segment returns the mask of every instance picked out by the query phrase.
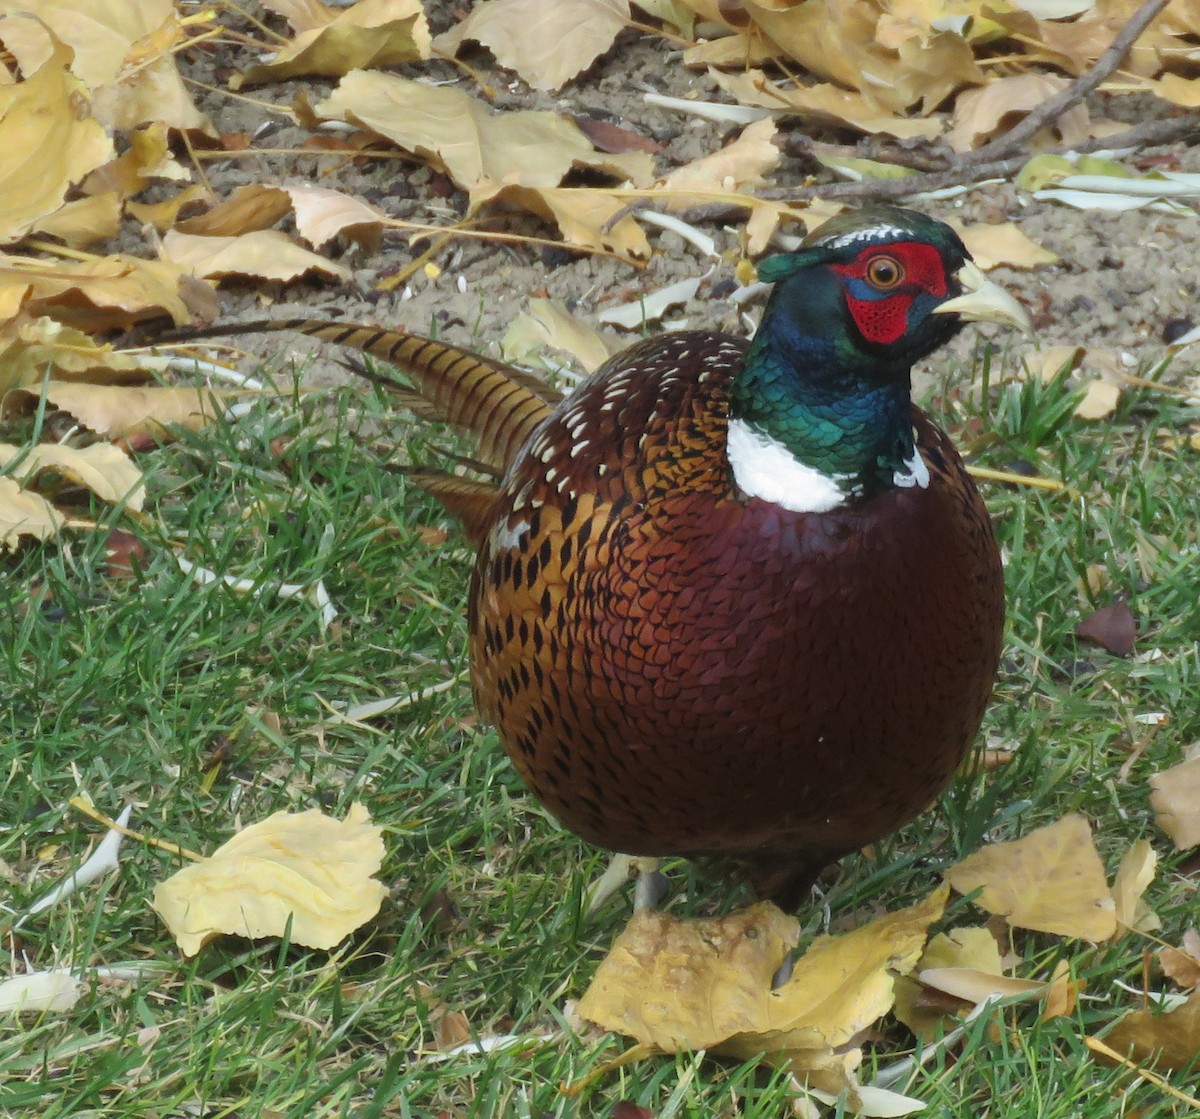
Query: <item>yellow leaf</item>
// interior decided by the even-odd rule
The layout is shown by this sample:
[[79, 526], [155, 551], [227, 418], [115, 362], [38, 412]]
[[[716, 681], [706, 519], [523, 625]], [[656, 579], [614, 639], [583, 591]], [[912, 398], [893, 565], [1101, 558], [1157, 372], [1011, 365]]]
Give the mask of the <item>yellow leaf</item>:
[[1174, 842], [1177, 850], [1187, 850], [1200, 845], [1200, 756], [1149, 777], [1151, 788], [1150, 802], [1155, 814], [1155, 822]]
[[1187, 989], [1200, 986], [1200, 934], [1193, 928], [1184, 932], [1180, 948], [1164, 947], [1160, 952], [1160, 963], [1164, 974], [1182, 988]]
[[41, 496], [22, 489], [12, 478], [0, 477], [0, 546], [11, 551], [16, 548], [21, 536], [27, 535], [40, 540], [55, 535], [66, 519]]
[[451, 55], [456, 54], [465, 40], [473, 40], [489, 48], [500, 65], [517, 72], [533, 89], [555, 90], [580, 73], [611, 47], [617, 35], [630, 23], [629, 0], [487, 0], [472, 7], [465, 20], [436, 40], [436, 48]]
[[510, 325], [501, 344], [501, 355], [508, 361], [521, 362], [544, 345], [571, 355], [579, 362], [581, 368], [590, 373], [610, 357], [610, 347], [601, 334], [586, 323], [572, 315], [560, 301], [531, 297], [528, 311], [517, 316]]
[[1158, 857], [1148, 840], [1142, 839], [1133, 843], [1122, 859], [1114, 879], [1112, 890], [1115, 903], [1116, 920], [1122, 926], [1134, 931], [1151, 932], [1161, 928], [1161, 922], [1143, 900], [1143, 896], [1154, 879]]
[[340, 191], [303, 184], [284, 187], [291, 200], [298, 234], [317, 249], [342, 233], [371, 249], [378, 247], [384, 225], [391, 220], [382, 211]]
[[[167, 424], [196, 430], [205, 426], [221, 413], [220, 394], [190, 387], [121, 386], [69, 383], [52, 381], [45, 386], [46, 397], [54, 407], [71, 414], [92, 431], [113, 438], [126, 438], [145, 433], [155, 438], [168, 438]], [[42, 390], [38, 388], [16, 388], [5, 395], [2, 413], [7, 416], [20, 407], [30, 410], [36, 407]]]
[[238, 833], [204, 861], [185, 867], [155, 888], [152, 903], [186, 955], [193, 955], [209, 940], [224, 933], [255, 939], [283, 935], [290, 921], [291, 942], [314, 948], [329, 949], [376, 915], [387, 890], [375, 877], [385, 853], [379, 828], [371, 824], [366, 808], [354, 803], [344, 821], [333, 820], [314, 808], [302, 813], [279, 812]]
[[709, 1048], [746, 1029], [761, 1028], [768, 1020], [772, 977], [798, 939], [799, 923], [767, 902], [719, 918], [682, 920], [657, 911], [636, 913], [613, 945], [578, 1005], [578, 1014], [602, 1028], [627, 1035], [665, 1050]]
[[1105, 418], [1113, 414], [1120, 400], [1121, 391], [1119, 386], [1101, 378], [1089, 381], [1083, 397], [1072, 414], [1078, 419], [1093, 420]]
[[1071, 813], [1053, 824], [1036, 830], [1021, 839], [992, 844], [947, 871], [946, 881], [962, 895], [982, 890], [974, 902], [988, 912], [999, 914], [1015, 926], [1098, 942], [1110, 938], [1116, 930], [1115, 905], [1085, 817]]
[[431, 45], [429, 28], [420, 0], [359, 0], [349, 7], [335, 8], [314, 2], [305, 4], [275, 3], [266, 5], [286, 15], [298, 32], [295, 39], [280, 49], [270, 61], [248, 67], [235, 87], [241, 84], [257, 84], [308, 75], [342, 76], [353, 70], [376, 69], [429, 58]]
[[348, 283], [352, 275], [347, 268], [307, 250], [279, 230], [264, 229], [230, 237], [206, 237], [169, 231], [163, 239], [163, 252], [168, 260], [205, 279], [213, 279], [232, 275], [251, 276], [280, 281], [294, 280], [312, 270]]
[[28, 448], [0, 443], [0, 467], [9, 477], [26, 483], [43, 472], [50, 471], [89, 489], [102, 499], [111, 502], [123, 501], [128, 508], [138, 511], [144, 506], [145, 489], [142, 473], [122, 450], [110, 443], [97, 443], [84, 447], [74, 447], [57, 444], [39, 444]]
[[1056, 263], [1060, 259], [1058, 255], [1035, 242], [1014, 223], [1008, 222], [993, 225], [981, 224], [957, 229], [968, 250], [978, 266], [985, 271], [1001, 266], [1016, 268], [1034, 268], [1044, 264]]
[[[730, 192], [756, 188], [766, 184], [766, 177], [778, 164], [782, 154], [774, 142], [777, 131], [773, 120], [765, 118], [747, 126], [736, 139], [722, 149], [677, 168], [659, 182], [659, 186], [668, 191]], [[689, 203], [677, 203], [678, 208], [685, 208]]]
[[205, 213], [177, 223], [174, 228], [179, 233], [207, 237], [232, 237], [247, 233], [268, 229], [291, 210], [289, 195], [282, 187], [252, 183], [238, 187], [225, 199], [212, 207]]
[[105, 128], [89, 114], [86, 88], [65, 66], [70, 53], [58, 42], [51, 56], [24, 81], [0, 87], [0, 149], [7, 154], [0, 167], [0, 241], [9, 242], [20, 239], [45, 217], [62, 207], [68, 189], [115, 154]]
[[384, 136], [403, 148], [430, 159], [471, 195], [472, 204], [508, 185], [536, 188], [555, 188], [573, 167], [586, 167], [644, 184], [651, 178], [652, 160], [646, 153], [607, 154], [596, 151], [577, 126], [565, 118], [548, 111], [496, 112], [460, 89], [433, 86], [384, 74], [356, 71], [344, 77], [332, 95], [313, 109], [327, 119], [341, 119]]
[[49, 366], [58, 379], [128, 381], [145, 381], [146, 375], [135, 357], [115, 352], [111, 346], [98, 344], [89, 336], [46, 317], [20, 323], [16, 337], [0, 339], [0, 395], [14, 387], [40, 384]]
[[1148, 1064], [1153, 1063], [1158, 1070], [1181, 1070], [1190, 1066], [1200, 1057], [1200, 993], [1194, 993], [1182, 1005], [1167, 1013], [1160, 1013], [1150, 1010], [1131, 1011], [1125, 1014], [1103, 1040], [1114, 1051], [1139, 1063]]
[[39, 235], [57, 238], [73, 248], [82, 248], [102, 240], [106, 240], [116, 236], [119, 230], [122, 204], [114, 191], [68, 202], [53, 212], [35, 223], [31, 231]]

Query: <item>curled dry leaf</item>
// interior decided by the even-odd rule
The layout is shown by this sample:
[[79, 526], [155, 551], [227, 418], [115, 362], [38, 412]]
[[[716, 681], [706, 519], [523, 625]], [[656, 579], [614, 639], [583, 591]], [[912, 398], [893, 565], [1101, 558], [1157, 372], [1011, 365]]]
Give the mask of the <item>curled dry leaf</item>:
[[1132, 844], [1119, 865], [1112, 887], [1117, 922], [1121, 926], [1135, 932], [1152, 932], [1161, 928], [1161, 921], [1142, 898], [1154, 879], [1157, 867], [1158, 856], [1148, 840], [1142, 839]]
[[330, 7], [316, 1], [275, 0], [264, 5], [284, 15], [297, 33], [295, 39], [278, 51], [270, 61], [248, 67], [233, 87], [285, 80], [306, 75], [341, 76], [353, 70], [377, 69], [430, 58], [431, 48], [430, 30], [420, 0], [361, 0], [347, 7]]
[[1058, 255], [1034, 241], [1013, 222], [1005, 222], [992, 225], [982, 224], [973, 225], [957, 229], [977, 266], [986, 271], [1002, 266], [1029, 269], [1058, 262]]
[[22, 536], [29, 536], [35, 539], [46, 539], [56, 534], [65, 522], [63, 515], [41, 496], [24, 490], [12, 478], [0, 477], [0, 547], [11, 551], [17, 547]]
[[204, 237], [169, 231], [163, 239], [163, 253], [168, 259], [197, 276], [210, 279], [234, 275], [251, 276], [280, 281], [294, 280], [312, 270], [346, 283], [352, 276], [347, 268], [305, 249], [279, 230], [264, 229], [232, 237]]
[[63, 971], [41, 971], [18, 976], [0, 982], [0, 1014], [22, 1014], [60, 1013], [72, 1008], [83, 992], [83, 985], [79, 979]]
[[1200, 757], [1196, 757], [1150, 777], [1149, 782], [1152, 788], [1150, 802], [1155, 814], [1155, 822], [1172, 840], [1180, 851], [1200, 846]]
[[[946, 136], [947, 141], [956, 152], [968, 151], [990, 138], [1006, 119], [1015, 124], [1015, 118], [1025, 115], [1065, 88], [1067, 80], [1054, 75], [1034, 72], [994, 80], [980, 89], [969, 90], [961, 94], [955, 102], [952, 127]], [[1089, 137], [1089, 120], [1086, 106], [1081, 104], [1073, 107], [1056, 119], [1055, 124], [1065, 145], [1077, 143]]]
[[44, 472], [51, 472], [89, 489], [103, 500], [115, 503], [122, 500], [129, 509], [140, 511], [144, 505], [145, 489], [142, 473], [121, 449], [110, 443], [96, 443], [89, 446], [79, 447], [57, 444], [43, 444], [27, 447], [0, 444], [0, 468], [10, 477], [26, 484]]
[[1179, 948], [1165, 947], [1159, 953], [1160, 964], [1165, 975], [1185, 990], [1200, 986], [1200, 935], [1194, 927], [1184, 933]]
[[[773, 119], [765, 118], [748, 125], [737, 138], [717, 151], [677, 168], [659, 182], [658, 186], [670, 192], [723, 193], [750, 190], [765, 185], [767, 175], [776, 168], [782, 155], [774, 142], [777, 132]], [[668, 208], [683, 208], [694, 203], [686, 199], [673, 200], [667, 197]]]
[[377, 913], [387, 890], [375, 877], [385, 852], [379, 827], [372, 825], [364, 805], [353, 804], [344, 821], [333, 820], [314, 808], [302, 813], [279, 812], [238, 833], [204, 861], [186, 867], [155, 888], [152, 903], [186, 955], [194, 955], [209, 940], [224, 933], [255, 939], [283, 935], [290, 925], [291, 941], [312, 948], [330, 949]]
[[144, 380], [146, 376], [134, 356], [115, 352], [111, 346], [99, 344], [82, 332], [62, 325], [47, 316], [30, 321], [19, 322], [15, 337], [0, 338], [0, 397], [12, 387], [39, 385], [50, 368], [54, 377], [69, 380], [110, 381]]
[[527, 312], [519, 315], [512, 321], [501, 343], [501, 355], [508, 361], [521, 363], [527, 361], [530, 355], [545, 346], [567, 353], [579, 362], [580, 367], [590, 373], [610, 357], [610, 347], [603, 337], [585, 322], [572, 315], [561, 301], [538, 298], [530, 298]]
[[946, 881], [962, 895], [982, 891], [973, 901], [985, 911], [1003, 916], [1013, 926], [1098, 942], [1109, 939], [1116, 931], [1115, 904], [1086, 819], [1078, 814], [1069, 814], [1055, 823], [1035, 830], [1019, 840], [991, 844], [947, 871]]
[[533, 89], [557, 90], [607, 51], [630, 20], [629, 0], [487, 0], [472, 7], [464, 21], [436, 39], [437, 50], [456, 55], [464, 41], [472, 40], [489, 48], [500, 65], [517, 72]]
[[[235, 396], [191, 387], [120, 386], [50, 382], [43, 388], [50, 405], [70, 414], [93, 432], [115, 439], [147, 434], [158, 440], [170, 438], [169, 426], [175, 425], [197, 431], [223, 412], [222, 396]], [[19, 409], [31, 411], [37, 407], [43, 389], [18, 388], [5, 395], [2, 414], [6, 416]]]

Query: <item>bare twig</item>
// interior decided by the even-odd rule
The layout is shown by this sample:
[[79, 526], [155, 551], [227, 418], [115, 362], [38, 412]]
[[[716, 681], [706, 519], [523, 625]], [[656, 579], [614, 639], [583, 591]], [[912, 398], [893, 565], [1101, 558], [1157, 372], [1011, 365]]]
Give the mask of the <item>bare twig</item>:
[[955, 161], [957, 166], [970, 166], [996, 161], [1017, 153], [1041, 129], [1056, 120], [1091, 93], [1123, 63], [1133, 45], [1154, 18], [1166, 7], [1169, 0], [1145, 0], [1092, 66], [1068, 86], [1033, 110], [1005, 134], [985, 145], [960, 157]]
[[[893, 179], [869, 179], [853, 182], [841, 182], [798, 188], [773, 188], [757, 192], [758, 197], [770, 200], [806, 201], [817, 197], [834, 200], [857, 199], [895, 199], [960, 185], [968, 182], [1007, 177], [1022, 167], [1028, 158], [1027, 153], [986, 163], [963, 166], [957, 162], [945, 170]], [[1200, 135], [1200, 113], [1193, 112], [1182, 116], [1146, 122], [1118, 133], [1048, 150], [1046, 154], [1132, 148], [1168, 143]]]

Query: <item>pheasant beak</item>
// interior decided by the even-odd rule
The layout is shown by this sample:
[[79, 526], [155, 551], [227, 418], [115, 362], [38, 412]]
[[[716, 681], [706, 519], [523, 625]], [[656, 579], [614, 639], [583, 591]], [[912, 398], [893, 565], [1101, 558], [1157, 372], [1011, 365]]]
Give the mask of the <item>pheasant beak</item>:
[[974, 262], [966, 261], [953, 277], [963, 289], [963, 293], [942, 303], [932, 310], [936, 314], [956, 314], [966, 321], [993, 322], [1015, 327], [1026, 334], [1033, 334], [1031, 321], [1023, 306], [1010, 294], [988, 279]]

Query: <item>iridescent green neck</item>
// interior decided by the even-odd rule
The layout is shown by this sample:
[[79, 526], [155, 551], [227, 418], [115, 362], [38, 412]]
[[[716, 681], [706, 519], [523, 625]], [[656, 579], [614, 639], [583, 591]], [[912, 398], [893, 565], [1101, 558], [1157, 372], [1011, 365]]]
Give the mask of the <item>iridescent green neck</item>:
[[903, 474], [914, 453], [908, 368], [856, 352], [848, 339], [806, 333], [794, 313], [781, 322], [769, 309], [732, 388], [731, 418], [740, 419], [788, 451], [798, 462], [836, 481], [848, 496], [862, 498], [892, 486], [897, 472]]

